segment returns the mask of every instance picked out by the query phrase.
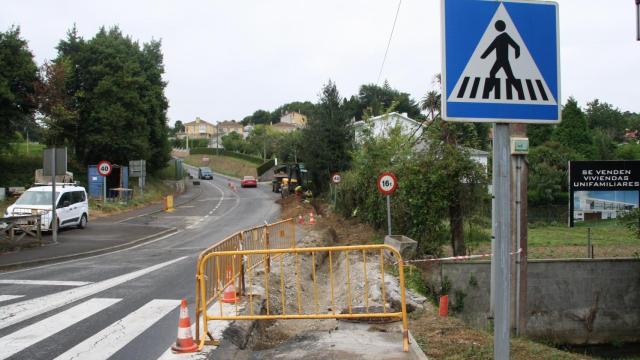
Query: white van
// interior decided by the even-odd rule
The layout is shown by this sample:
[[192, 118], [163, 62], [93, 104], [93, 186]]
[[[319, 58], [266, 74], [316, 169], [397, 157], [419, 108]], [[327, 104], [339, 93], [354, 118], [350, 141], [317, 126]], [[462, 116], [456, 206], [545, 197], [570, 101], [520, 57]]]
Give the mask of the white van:
[[[84, 187], [67, 184], [56, 184], [56, 209], [58, 228], [61, 228], [74, 226], [79, 228], [83, 228], [87, 226], [89, 213], [87, 195]], [[38, 214], [42, 214], [41, 219], [41, 230], [46, 231], [51, 230], [52, 186], [37, 186], [26, 190], [17, 200], [13, 205], [9, 206], [5, 212], [5, 217], [14, 216]]]

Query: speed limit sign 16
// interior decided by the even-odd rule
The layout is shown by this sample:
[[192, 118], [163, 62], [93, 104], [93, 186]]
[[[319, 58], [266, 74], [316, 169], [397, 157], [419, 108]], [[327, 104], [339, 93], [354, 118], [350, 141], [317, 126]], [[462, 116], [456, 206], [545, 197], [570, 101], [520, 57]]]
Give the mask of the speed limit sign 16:
[[377, 181], [377, 186], [379, 191], [384, 195], [391, 195], [396, 190], [398, 186], [398, 182], [397, 178], [394, 173], [389, 172], [385, 172], [380, 174]]
[[112, 165], [110, 162], [106, 161], [100, 161], [97, 165], [97, 170], [99, 175], [104, 176], [109, 176], [112, 171]]

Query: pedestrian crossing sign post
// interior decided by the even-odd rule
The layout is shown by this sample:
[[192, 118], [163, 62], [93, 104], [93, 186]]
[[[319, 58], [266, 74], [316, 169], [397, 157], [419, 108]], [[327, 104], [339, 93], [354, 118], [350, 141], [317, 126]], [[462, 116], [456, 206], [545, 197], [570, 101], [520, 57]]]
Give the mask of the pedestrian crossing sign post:
[[442, 0], [442, 17], [443, 55], [442, 84], [443, 88], [442, 111], [443, 119], [449, 121], [507, 123], [557, 123], [561, 119], [558, 17], [558, 3], [543, 1]]

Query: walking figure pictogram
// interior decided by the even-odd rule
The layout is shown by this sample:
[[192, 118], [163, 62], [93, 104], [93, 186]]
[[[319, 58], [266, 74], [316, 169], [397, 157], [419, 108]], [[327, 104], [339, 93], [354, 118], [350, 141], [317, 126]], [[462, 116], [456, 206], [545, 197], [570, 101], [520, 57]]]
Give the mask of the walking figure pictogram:
[[510, 96], [511, 86], [515, 87], [518, 94], [518, 98], [522, 100], [524, 97], [521, 81], [514, 76], [509, 59], [509, 46], [513, 47], [516, 59], [520, 57], [520, 46], [505, 32], [506, 28], [505, 22], [501, 20], [497, 20], [494, 25], [496, 30], [501, 33], [495, 38], [481, 56], [481, 59], [484, 59], [495, 50], [496, 55], [496, 59], [494, 64], [490, 71], [489, 78], [485, 85], [483, 93], [483, 98], [488, 98], [491, 91], [495, 90], [496, 99], [500, 97], [500, 81], [496, 76], [501, 68], [507, 76], [506, 86]]

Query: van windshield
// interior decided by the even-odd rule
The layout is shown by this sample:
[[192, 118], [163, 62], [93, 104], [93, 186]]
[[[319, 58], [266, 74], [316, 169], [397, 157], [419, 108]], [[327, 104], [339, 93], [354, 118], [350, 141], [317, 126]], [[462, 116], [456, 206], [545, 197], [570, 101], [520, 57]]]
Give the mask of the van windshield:
[[[51, 205], [52, 203], [51, 192], [43, 191], [26, 191], [19, 197], [15, 203], [17, 205]], [[60, 192], [56, 192], [56, 199], [58, 196]]]

